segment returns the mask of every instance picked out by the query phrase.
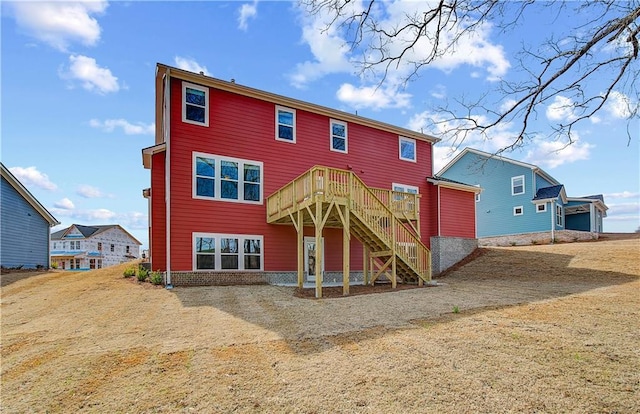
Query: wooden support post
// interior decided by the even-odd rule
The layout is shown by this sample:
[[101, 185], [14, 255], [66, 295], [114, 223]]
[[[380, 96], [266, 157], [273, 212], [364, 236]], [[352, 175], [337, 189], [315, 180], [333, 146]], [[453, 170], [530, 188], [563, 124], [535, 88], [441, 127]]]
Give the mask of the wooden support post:
[[396, 263], [397, 256], [396, 235], [396, 223], [397, 219], [391, 214], [390, 221], [391, 221], [392, 239], [391, 253], [392, 257], [391, 269], [392, 287], [394, 290], [397, 286], [397, 282]]
[[370, 279], [369, 268], [370, 262], [369, 251], [365, 244], [363, 244], [363, 280], [365, 285], [369, 285], [369, 277]]
[[322, 281], [323, 277], [322, 270], [323, 253], [322, 244], [322, 202], [317, 196], [315, 206], [315, 256], [315, 298], [322, 298]]
[[343, 295], [349, 295], [350, 264], [350, 209], [348, 205], [344, 207], [343, 224]]
[[303, 214], [304, 214], [302, 210], [298, 210], [297, 215], [297, 223], [296, 227], [297, 233], [297, 279], [299, 288], [303, 288], [304, 282], [304, 242], [303, 219]]

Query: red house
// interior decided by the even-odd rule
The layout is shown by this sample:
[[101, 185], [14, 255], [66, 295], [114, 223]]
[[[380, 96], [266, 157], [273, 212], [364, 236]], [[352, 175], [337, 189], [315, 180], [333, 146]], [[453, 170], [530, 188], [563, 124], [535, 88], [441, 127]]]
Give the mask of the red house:
[[156, 76], [156, 145], [143, 149], [143, 166], [151, 171], [151, 187], [143, 192], [149, 203], [151, 269], [164, 271], [166, 285], [240, 284], [251, 283], [295, 284], [315, 283], [317, 296], [321, 296], [323, 284], [341, 283], [346, 295], [350, 283], [370, 283], [385, 276], [393, 284], [430, 282], [433, 268], [435, 274], [466, 256], [475, 248], [475, 194], [481, 189], [432, 176], [434, 137], [370, 119], [159, 64]]

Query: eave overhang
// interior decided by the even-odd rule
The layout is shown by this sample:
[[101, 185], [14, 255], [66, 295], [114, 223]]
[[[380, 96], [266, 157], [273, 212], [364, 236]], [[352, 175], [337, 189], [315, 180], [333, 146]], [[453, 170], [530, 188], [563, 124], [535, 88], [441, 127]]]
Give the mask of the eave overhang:
[[151, 159], [153, 155], [162, 152], [166, 151], [166, 143], [162, 143], [153, 146], [142, 149], [142, 159], [143, 165], [145, 169], [151, 169]]

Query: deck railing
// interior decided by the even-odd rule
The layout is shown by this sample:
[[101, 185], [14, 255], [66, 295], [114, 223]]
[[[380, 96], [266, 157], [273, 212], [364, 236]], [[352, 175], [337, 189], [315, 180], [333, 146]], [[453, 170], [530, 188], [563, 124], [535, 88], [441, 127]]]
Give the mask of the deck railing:
[[268, 220], [276, 219], [282, 216], [284, 212], [290, 213], [296, 211], [302, 203], [321, 196], [325, 202], [338, 197], [348, 202], [351, 210], [367, 227], [376, 236], [420, 277], [424, 280], [430, 280], [431, 257], [428, 249], [396, 216], [399, 212], [413, 214], [418, 214], [418, 195], [370, 188], [358, 177], [350, 171], [320, 166], [315, 166], [289, 183], [267, 198], [267, 214]]

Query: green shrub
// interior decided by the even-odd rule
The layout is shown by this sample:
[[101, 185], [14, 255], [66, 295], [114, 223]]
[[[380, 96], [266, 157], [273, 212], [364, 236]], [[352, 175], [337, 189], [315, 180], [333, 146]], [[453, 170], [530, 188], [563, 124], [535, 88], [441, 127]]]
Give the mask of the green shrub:
[[124, 270], [123, 275], [125, 278], [129, 278], [135, 275], [136, 273], [136, 271], [134, 267], [128, 267]]
[[161, 273], [157, 271], [154, 271], [153, 273], [152, 271], [149, 278], [151, 283], [155, 285], [159, 285], [163, 283], [163, 277]]
[[145, 268], [145, 271], [139, 271], [137, 275], [137, 279], [139, 282], [143, 282], [146, 281], [147, 277], [148, 277], [148, 273]]
[[57, 261], [53, 261], [52, 263], [51, 261], [51, 268], [53, 269], [57, 269], [58, 267], [58, 263]]
[[149, 273], [148, 269], [146, 267], [140, 266], [138, 268], [138, 275], [142, 274], [143, 278], [142, 281], [143, 281], [148, 277]]
[[459, 308], [458, 306], [454, 306], [453, 309], [453, 313], [457, 313], [456, 314], [460, 312]]

